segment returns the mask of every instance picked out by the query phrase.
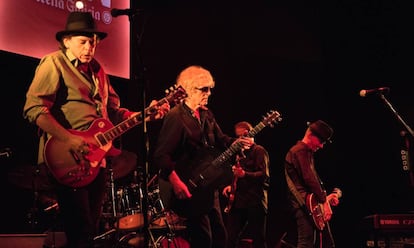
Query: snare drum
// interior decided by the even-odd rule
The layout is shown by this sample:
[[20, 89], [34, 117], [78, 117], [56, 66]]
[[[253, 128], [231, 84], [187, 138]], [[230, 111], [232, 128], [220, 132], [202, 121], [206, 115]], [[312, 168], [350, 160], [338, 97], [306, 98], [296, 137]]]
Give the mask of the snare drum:
[[117, 225], [118, 229], [123, 230], [130, 230], [141, 229], [144, 225], [144, 217], [142, 213], [138, 212], [138, 213], [126, 215], [126, 216], [119, 218]]

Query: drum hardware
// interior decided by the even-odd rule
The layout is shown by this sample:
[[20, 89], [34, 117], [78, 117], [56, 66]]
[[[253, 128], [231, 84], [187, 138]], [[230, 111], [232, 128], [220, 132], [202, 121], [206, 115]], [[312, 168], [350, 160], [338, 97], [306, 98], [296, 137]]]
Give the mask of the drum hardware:
[[[154, 176], [146, 185], [148, 190], [147, 199], [143, 199], [142, 183], [135, 183], [139, 180], [133, 180], [134, 182], [117, 188], [115, 184], [112, 168], [108, 166], [110, 175], [108, 194], [111, 207], [111, 211], [103, 214], [103, 218], [108, 221], [112, 221], [112, 223], [107, 223], [106, 227], [104, 228], [105, 232], [95, 237], [94, 241], [99, 242], [103, 242], [112, 244], [114, 248], [144, 248], [146, 243], [145, 236], [148, 233], [148, 247], [153, 248], [186, 248], [190, 246], [185, 244], [186, 240], [181, 237], [177, 232], [185, 230], [186, 226], [182, 224], [183, 219], [171, 211], [166, 210], [160, 196], [159, 188], [156, 182], [157, 176]], [[145, 224], [142, 206], [144, 200], [146, 200], [147, 208], [148, 227], [144, 229]]]
[[113, 228], [109, 230], [104, 233], [94, 237], [93, 239], [94, 241], [101, 240], [105, 240], [110, 239], [111, 236], [116, 233], [117, 230]]
[[149, 232], [152, 238], [155, 232], [160, 234], [154, 244], [156, 248], [160, 247], [165, 248], [188, 248], [189, 246], [187, 242], [182, 237], [178, 236], [176, 232], [181, 231], [186, 229], [186, 225], [182, 225], [182, 219], [176, 214], [170, 210], [166, 210], [160, 195], [159, 187], [155, 187], [148, 195], [150, 200], [152, 213], [151, 217], [153, 217], [149, 226]]

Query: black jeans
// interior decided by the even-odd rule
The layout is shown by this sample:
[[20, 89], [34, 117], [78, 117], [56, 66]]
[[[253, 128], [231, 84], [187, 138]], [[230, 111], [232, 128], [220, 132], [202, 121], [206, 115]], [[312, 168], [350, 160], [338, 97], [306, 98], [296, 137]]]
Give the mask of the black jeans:
[[311, 219], [311, 218], [303, 209], [299, 208], [298, 208], [294, 210], [294, 217], [296, 221], [297, 231], [297, 248], [307, 248], [314, 247], [315, 243], [315, 237], [316, 231]]
[[106, 174], [104, 169], [101, 169], [99, 173], [93, 182], [86, 186], [81, 188], [73, 188], [57, 184], [56, 193], [59, 207], [60, 215], [62, 219], [67, 240], [67, 248], [89, 248], [93, 247], [93, 238], [98, 235], [99, 227], [99, 219], [101, 214], [105, 196], [106, 188]]
[[266, 213], [262, 205], [254, 207], [246, 208], [237, 208], [233, 207], [227, 217], [226, 225], [228, 233], [228, 238], [229, 248], [234, 248], [238, 247], [240, 241], [241, 235], [243, 235], [245, 231], [248, 232], [250, 237], [253, 241], [253, 248], [266, 248], [265, 232], [266, 222]]
[[225, 248], [227, 241], [227, 234], [226, 230], [221, 213], [221, 209], [219, 203], [218, 192], [216, 192], [214, 207], [207, 213], [196, 217], [192, 217], [187, 220], [187, 224], [189, 237], [189, 242], [191, 247], [198, 248]]

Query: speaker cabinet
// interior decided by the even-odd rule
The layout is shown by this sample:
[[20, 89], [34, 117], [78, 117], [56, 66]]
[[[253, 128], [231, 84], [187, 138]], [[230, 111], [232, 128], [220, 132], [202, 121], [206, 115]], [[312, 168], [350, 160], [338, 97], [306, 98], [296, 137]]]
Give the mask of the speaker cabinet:
[[2, 248], [42, 248], [44, 244], [45, 239], [47, 235], [45, 234], [0, 234], [0, 243]]
[[364, 248], [408, 248], [414, 241], [414, 214], [410, 213], [405, 214], [378, 214], [367, 216], [364, 218], [361, 224], [361, 230], [363, 245]]

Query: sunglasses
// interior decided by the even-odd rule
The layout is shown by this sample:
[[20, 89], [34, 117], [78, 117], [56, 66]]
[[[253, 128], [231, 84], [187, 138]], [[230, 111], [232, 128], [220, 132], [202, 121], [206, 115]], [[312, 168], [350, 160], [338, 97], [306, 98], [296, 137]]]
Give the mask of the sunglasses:
[[207, 87], [202, 87], [200, 88], [196, 87], [194, 88], [204, 93], [206, 93], [210, 91], [211, 91], [212, 87], [211, 87], [205, 86]]

